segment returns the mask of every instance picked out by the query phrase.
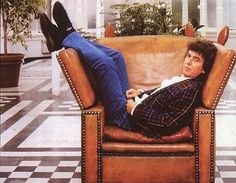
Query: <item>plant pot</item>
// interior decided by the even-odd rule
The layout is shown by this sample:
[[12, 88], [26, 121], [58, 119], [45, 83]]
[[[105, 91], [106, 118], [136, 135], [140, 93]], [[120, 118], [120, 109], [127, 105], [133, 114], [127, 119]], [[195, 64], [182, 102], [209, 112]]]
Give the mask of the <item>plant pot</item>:
[[0, 88], [13, 87], [14, 87], [18, 86], [20, 73], [21, 64], [22, 64], [24, 56], [23, 54], [19, 54], [15, 53], [17, 54], [11, 54], [3, 55], [5, 54], [0, 54]]

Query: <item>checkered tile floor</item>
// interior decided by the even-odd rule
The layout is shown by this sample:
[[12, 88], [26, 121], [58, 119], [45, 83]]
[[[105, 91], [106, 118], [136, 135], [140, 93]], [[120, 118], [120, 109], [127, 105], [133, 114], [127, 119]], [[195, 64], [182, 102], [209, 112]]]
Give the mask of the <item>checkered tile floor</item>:
[[80, 175], [81, 170], [80, 168], [79, 161], [72, 161], [64, 160], [66, 161], [61, 161], [56, 158], [47, 158], [43, 160], [33, 161], [35, 160], [17, 160], [9, 162], [7, 161], [0, 166], [1, 177], [1, 181], [10, 182], [12, 182], [16, 180], [29, 183], [33, 183], [37, 182], [41, 183], [46, 182], [71, 182], [69, 183], [76, 182], [81, 182], [81, 173]]
[[[59, 96], [53, 96], [51, 93], [51, 64], [50, 60], [38, 60], [23, 66], [21, 75], [20, 86], [18, 87], [1, 89], [0, 93], [1, 121], [1, 127], [0, 131], [1, 135], [1, 142], [0, 183], [14, 182], [41, 183], [47, 182], [64, 183], [81, 182], [81, 167], [80, 160], [81, 156], [80, 125], [80, 110], [64, 78], [61, 81], [61, 92]], [[232, 183], [236, 182], [236, 75], [235, 68], [233, 75], [221, 99], [216, 111], [217, 117], [217, 145], [215, 183]]]

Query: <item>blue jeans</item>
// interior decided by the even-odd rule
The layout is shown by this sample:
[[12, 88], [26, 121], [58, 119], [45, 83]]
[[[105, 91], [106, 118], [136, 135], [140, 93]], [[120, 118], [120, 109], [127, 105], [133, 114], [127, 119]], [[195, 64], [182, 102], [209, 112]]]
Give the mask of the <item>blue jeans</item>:
[[105, 108], [106, 116], [107, 120], [114, 125], [127, 129], [132, 129], [128, 119], [128, 114], [126, 111], [126, 103], [125, 92], [129, 87], [126, 69], [124, 59], [120, 52], [116, 50], [109, 48], [83, 38], [78, 32], [74, 32], [69, 35], [63, 40], [62, 45], [67, 48], [73, 48], [77, 51], [84, 62], [92, 69], [95, 74], [96, 80], [98, 84], [99, 90], [103, 100]]

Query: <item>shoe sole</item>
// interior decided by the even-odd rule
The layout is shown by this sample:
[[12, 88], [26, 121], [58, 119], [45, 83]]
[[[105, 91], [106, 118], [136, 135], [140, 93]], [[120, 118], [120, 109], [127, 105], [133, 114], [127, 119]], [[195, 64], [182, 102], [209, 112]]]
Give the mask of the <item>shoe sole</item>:
[[42, 32], [46, 39], [46, 44], [49, 51], [50, 52], [52, 52], [55, 44], [54, 43], [54, 42], [50, 34], [49, 27], [50, 23], [47, 18], [48, 17], [44, 17], [47, 15], [41, 14], [40, 19], [40, 24]]

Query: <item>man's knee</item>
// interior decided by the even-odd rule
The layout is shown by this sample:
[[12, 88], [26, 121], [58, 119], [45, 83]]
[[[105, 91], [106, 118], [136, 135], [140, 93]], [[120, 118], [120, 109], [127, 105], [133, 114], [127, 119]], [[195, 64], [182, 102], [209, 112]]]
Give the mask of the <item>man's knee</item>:
[[97, 68], [104, 70], [106, 70], [115, 69], [116, 67], [114, 63], [114, 62], [109, 59], [108, 60], [104, 60], [97, 65]]

